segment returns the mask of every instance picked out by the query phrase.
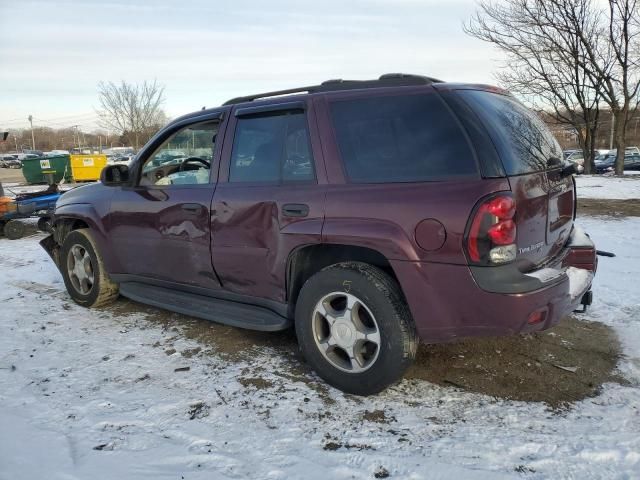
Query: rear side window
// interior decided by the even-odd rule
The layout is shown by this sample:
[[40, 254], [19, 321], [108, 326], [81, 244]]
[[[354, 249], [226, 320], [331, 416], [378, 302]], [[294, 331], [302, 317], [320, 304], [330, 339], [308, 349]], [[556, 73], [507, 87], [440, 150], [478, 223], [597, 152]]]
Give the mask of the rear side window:
[[232, 152], [229, 178], [229, 182], [282, 182], [311, 181], [315, 179], [308, 131], [305, 113], [290, 112], [273, 115], [238, 118]]
[[545, 170], [551, 166], [558, 166], [564, 155], [557, 141], [541, 119], [532, 111], [511, 97], [487, 91], [471, 90], [459, 90], [459, 94], [474, 110], [485, 124], [502, 160], [507, 175], [515, 175], [531, 173]]
[[477, 174], [477, 166], [469, 144], [455, 119], [439, 97], [435, 94], [379, 97], [332, 102], [331, 113], [336, 133], [338, 145], [349, 181], [359, 183], [419, 182]]

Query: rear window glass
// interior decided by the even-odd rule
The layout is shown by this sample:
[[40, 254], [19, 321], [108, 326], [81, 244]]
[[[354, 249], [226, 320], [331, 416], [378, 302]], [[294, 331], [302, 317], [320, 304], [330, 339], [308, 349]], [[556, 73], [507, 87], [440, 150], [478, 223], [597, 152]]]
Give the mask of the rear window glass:
[[488, 129], [490, 135], [499, 152], [507, 175], [516, 175], [530, 173], [544, 170], [552, 166], [559, 166], [563, 155], [562, 151], [556, 139], [541, 119], [535, 113], [511, 97], [486, 91], [472, 90], [460, 90], [459, 93], [480, 117]]
[[466, 138], [450, 112], [436, 94], [378, 97], [332, 102], [331, 113], [336, 133], [338, 145], [349, 180], [358, 183], [417, 182], [441, 179], [446, 177], [478, 174], [475, 160]]

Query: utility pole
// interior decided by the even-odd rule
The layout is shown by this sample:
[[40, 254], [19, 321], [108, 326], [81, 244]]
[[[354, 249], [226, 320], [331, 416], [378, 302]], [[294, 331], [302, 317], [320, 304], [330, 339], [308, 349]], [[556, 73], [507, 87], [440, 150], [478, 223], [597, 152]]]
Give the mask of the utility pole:
[[[74, 135], [73, 142], [75, 146], [76, 144], [79, 149], [80, 147], [80, 139], [79, 135], [78, 130], [79, 125], [74, 125], [71, 127], [74, 129], [73, 133]], [[76, 135], [77, 137], [77, 144], [76, 141]]]
[[29, 115], [28, 118], [31, 127], [32, 145], [32, 149], [35, 150], [35, 140], [33, 126], [33, 119], [32, 115]]

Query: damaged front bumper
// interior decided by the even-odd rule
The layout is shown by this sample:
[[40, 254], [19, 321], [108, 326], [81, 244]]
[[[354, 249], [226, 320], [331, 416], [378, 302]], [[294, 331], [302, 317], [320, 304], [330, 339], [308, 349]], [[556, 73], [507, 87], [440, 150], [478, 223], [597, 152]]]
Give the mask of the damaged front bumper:
[[39, 242], [41, 246], [47, 253], [51, 258], [57, 267], [60, 268], [59, 254], [60, 248], [59, 244], [55, 241], [54, 235], [49, 235]]

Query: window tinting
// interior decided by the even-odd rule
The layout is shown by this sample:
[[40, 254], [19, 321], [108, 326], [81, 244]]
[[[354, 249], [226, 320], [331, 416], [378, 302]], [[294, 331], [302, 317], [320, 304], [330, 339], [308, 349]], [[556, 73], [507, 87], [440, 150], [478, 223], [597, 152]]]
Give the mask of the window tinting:
[[540, 118], [533, 112], [511, 97], [486, 91], [470, 90], [460, 90], [459, 93], [464, 99], [476, 112], [486, 125], [490, 135], [499, 152], [507, 175], [516, 175], [545, 170], [550, 166], [560, 166], [559, 160], [563, 158], [563, 153], [557, 141]]
[[331, 113], [336, 132], [339, 149], [350, 181], [364, 183], [403, 182], [414, 182], [434, 180], [452, 176], [472, 175], [477, 172], [476, 163], [465, 136], [447, 108], [436, 94], [380, 97], [334, 102], [331, 106]]
[[260, 182], [305, 181], [314, 180], [314, 174], [306, 118], [303, 113], [287, 113], [285, 114], [242, 118], [238, 119], [231, 158], [230, 174], [229, 181], [234, 182]]

